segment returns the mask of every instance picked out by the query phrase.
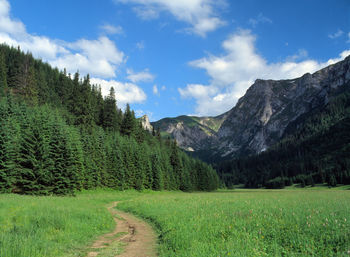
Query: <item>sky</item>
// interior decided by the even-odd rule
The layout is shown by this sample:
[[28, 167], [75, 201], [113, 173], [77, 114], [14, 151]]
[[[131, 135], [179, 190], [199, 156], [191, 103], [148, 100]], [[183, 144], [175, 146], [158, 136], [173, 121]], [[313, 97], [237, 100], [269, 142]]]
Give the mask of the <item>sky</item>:
[[18, 46], [23, 50], [61, 70], [65, 68], [73, 75], [78, 70], [81, 76], [90, 75], [92, 83], [100, 85], [103, 95], [107, 95], [112, 85], [116, 92], [117, 105], [123, 109], [128, 102], [138, 116], [146, 114], [154, 121], [167, 117], [183, 115], [213, 116], [221, 114], [233, 108], [237, 101], [257, 79], [290, 79], [314, 72], [328, 65], [341, 60], [350, 54], [350, 0], [264, 0], [247, 0], [243, 1], [223, 0], [52, 0], [0, 0], [0, 43]]

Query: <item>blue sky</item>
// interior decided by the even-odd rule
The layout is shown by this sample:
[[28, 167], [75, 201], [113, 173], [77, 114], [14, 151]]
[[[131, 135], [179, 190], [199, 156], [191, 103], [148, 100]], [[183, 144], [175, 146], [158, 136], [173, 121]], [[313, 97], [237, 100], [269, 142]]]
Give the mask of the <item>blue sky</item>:
[[61, 69], [65, 68], [72, 73], [78, 70], [82, 76], [89, 73], [93, 83], [100, 84], [105, 95], [111, 86], [115, 87], [118, 104], [122, 108], [128, 101], [138, 115], [148, 114], [152, 120], [186, 114], [191, 114], [204, 116], [220, 114], [231, 109], [248, 88], [257, 78], [270, 79], [294, 78], [319, 69], [342, 59], [350, 54], [350, 2], [346, 0], [296, 0], [292, 1], [268, 0], [264, 1], [258, 0], [235, 1], [223, 0], [76, 0], [45, 1], [41, 0], [0, 0], [0, 41], [15, 46], [20, 45], [23, 50], [32, 52], [34, 56], [40, 58]]

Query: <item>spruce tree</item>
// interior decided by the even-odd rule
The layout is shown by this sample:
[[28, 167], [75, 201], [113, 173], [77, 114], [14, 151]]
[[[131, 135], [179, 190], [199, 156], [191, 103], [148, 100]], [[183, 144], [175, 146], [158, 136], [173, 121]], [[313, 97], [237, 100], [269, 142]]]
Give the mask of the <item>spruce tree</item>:
[[103, 114], [102, 126], [105, 128], [116, 131], [118, 128], [118, 118], [116, 102], [115, 96], [115, 92], [113, 87], [111, 87], [109, 95], [106, 97], [104, 101]]
[[7, 67], [5, 61], [5, 57], [3, 53], [4, 52], [0, 50], [0, 97], [4, 96], [7, 90]]
[[130, 108], [129, 104], [127, 104], [123, 119], [121, 126], [121, 132], [123, 135], [130, 136], [134, 134], [136, 120], [134, 115]]

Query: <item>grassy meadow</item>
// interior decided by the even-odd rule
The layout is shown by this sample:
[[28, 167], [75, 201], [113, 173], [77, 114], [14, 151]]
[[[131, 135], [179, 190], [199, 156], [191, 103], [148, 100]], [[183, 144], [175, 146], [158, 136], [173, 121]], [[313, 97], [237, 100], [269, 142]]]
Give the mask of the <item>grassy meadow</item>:
[[103, 190], [105, 191], [92, 191], [84, 193], [80, 193], [77, 197], [57, 197], [47, 196], [43, 197], [23, 196], [8, 194], [0, 195], [0, 257], [42, 257], [75, 256], [85, 256], [86, 249], [97, 236], [110, 231], [114, 228], [114, 222], [105, 206], [109, 203], [116, 200], [124, 200], [139, 194], [132, 191], [123, 193]]
[[122, 192], [106, 191], [90, 191], [78, 194], [77, 197], [38, 197], [11, 195], [0, 195], [0, 257], [75, 256], [84, 256], [87, 248], [97, 236], [113, 229], [113, 221], [105, 206], [112, 201], [122, 201], [117, 208], [134, 213], [153, 224], [159, 235], [159, 256], [312, 256], [350, 256], [350, 190], [312, 189], [272, 190], [244, 190], [236, 189], [231, 191], [221, 191], [209, 193], [155, 192], [140, 193], [133, 191]]

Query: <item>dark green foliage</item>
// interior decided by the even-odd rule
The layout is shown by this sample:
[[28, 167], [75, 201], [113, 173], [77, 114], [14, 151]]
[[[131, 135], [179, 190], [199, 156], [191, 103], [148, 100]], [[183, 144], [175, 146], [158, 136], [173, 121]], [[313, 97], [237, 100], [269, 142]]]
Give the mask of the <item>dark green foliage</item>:
[[123, 120], [121, 124], [121, 129], [120, 131], [122, 135], [130, 136], [133, 134], [134, 134], [136, 126], [136, 119], [134, 114], [130, 109], [129, 103], [128, 105], [127, 103], [126, 108]]
[[0, 51], [0, 97], [4, 96], [6, 91], [7, 91], [7, 69], [5, 61], [5, 57], [2, 51]]
[[322, 109], [317, 109], [309, 115], [298, 120], [288, 128], [285, 136], [279, 143], [271, 148], [267, 151], [255, 156], [241, 158], [218, 165], [219, 174], [228, 187], [231, 183], [243, 183], [248, 187], [258, 187], [265, 186], [271, 188], [281, 188], [283, 185], [281, 178], [285, 178], [294, 179], [294, 183], [299, 183], [302, 187], [307, 186], [313, 186], [317, 183], [328, 183], [329, 186], [336, 186], [337, 183], [344, 184], [350, 184], [350, 85], [348, 82], [331, 95], [332, 97], [326, 107]]
[[52, 194], [61, 195], [73, 194], [76, 190], [105, 187], [123, 190], [127, 189], [180, 190], [188, 191], [199, 190], [214, 190], [219, 186], [217, 174], [211, 167], [201, 162], [191, 159], [177, 147], [175, 142], [165, 141], [160, 138], [159, 131], [153, 135], [144, 130], [128, 104], [124, 114], [117, 108], [114, 89], [111, 90], [109, 95], [103, 100], [99, 86], [91, 85], [89, 76], [81, 80], [77, 72], [72, 78], [65, 71], [61, 72], [40, 61], [36, 60], [29, 54], [25, 54], [16, 49], [0, 44], [0, 192], [11, 192], [25, 194], [48, 195]]

